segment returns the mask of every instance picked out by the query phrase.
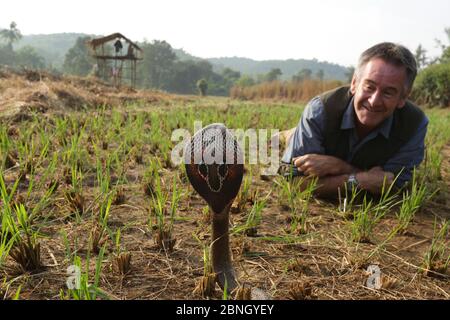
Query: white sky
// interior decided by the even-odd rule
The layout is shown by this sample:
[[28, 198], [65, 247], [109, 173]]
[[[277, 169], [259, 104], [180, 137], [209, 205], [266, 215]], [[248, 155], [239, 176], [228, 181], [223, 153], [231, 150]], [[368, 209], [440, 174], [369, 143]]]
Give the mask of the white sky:
[[134, 41], [151, 40], [166, 40], [175, 48], [182, 48], [189, 53], [202, 58], [232, 56], [247, 57], [257, 60], [315, 58], [345, 65], [354, 65], [360, 53], [365, 49], [381, 41], [399, 42], [414, 51], [420, 42], [433, 57], [440, 53], [435, 44], [434, 38], [445, 40], [444, 28], [450, 27], [450, 0], [253, 0], [121, 0], [74, 0], [70, 1], [44, 0], [3, 0], [0, 9], [0, 28], [6, 28], [14, 20], [23, 34], [44, 34], [66, 32], [76, 32], [105, 35], [119, 31]]

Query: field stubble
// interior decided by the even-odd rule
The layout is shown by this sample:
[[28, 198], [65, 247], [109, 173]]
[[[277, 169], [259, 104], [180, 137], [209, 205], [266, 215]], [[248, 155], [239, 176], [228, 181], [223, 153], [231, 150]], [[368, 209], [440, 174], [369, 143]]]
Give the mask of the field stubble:
[[[159, 102], [144, 106], [130, 105], [125, 107], [92, 109], [82, 112], [34, 114], [24, 121], [1, 120], [1, 172], [5, 182], [2, 187], [0, 257], [1, 276], [0, 293], [2, 298], [41, 299], [202, 299], [195, 289], [198, 279], [204, 275], [204, 248], [209, 245], [211, 234], [208, 212], [205, 202], [193, 191], [181, 167], [174, 167], [170, 161], [170, 152], [175, 143], [170, 141], [171, 132], [179, 127], [193, 131], [193, 120], [202, 120], [204, 125], [214, 122], [223, 122], [230, 128], [272, 128], [287, 129], [295, 126], [303, 108], [294, 104], [239, 102], [232, 99], [190, 99]], [[359, 242], [351, 234], [357, 220], [339, 210], [339, 203], [326, 202], [306, 196], [294, 203], [284, 195], [279, 177], [260, 176], [258, 165], [247, 166], [245, 177], [247, 184], [235, 203], [231, 217], [231, 244], [233, 260], [240, 284], [262, 288], [275, 299], [450, 299], [449, 269], [430, 270], [424, 260], [432, 244], [443, 250], [438, 258], [440, 265], [448, 263], [448, 232], [438, 240], [435, 227], [449, 219], [450, 150], [449, 112], [431, 109], [426, 160], [419, 170], [428, 195], [435, 194], [418, 204], [404, 232], [397, 232], [399, 204], [383, 214], [370, 230], [369, 241]], [[32, 270], [24, 270], [12, 257], [12, 252], [29, 237], [39, 244], [41, 264]], [[85, 288], [74, 291], [67, 288], [67, 268], [78, 261]], [[371, 264], [378, 266], [381, 272], [381, 289], [367, 287], [368, 268]], [[170, 232], [170, 247], [161, 246], [154, 234], [163, 230]], [[301, 217], [301, 228], [292, 227], [296, 217]], [[217, 289], [213, 298], [222, 299], [222, 293]], [[24, 209], [28, 214], [20, 221]], [[357, 212], [360, 207], [356, 206], [351, 211]]]

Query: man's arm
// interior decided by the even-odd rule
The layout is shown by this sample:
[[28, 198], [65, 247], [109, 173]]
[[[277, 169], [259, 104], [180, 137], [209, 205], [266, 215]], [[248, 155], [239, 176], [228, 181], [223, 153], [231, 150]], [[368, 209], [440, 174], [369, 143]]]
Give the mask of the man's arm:
[[357, 173], [361, 170], [355, 167], [339, 158], [331, 156], [318, 154], [307, 154], [293, 159], [293, 164], [297, 167], [299, 171], [303, 172], [307, 176], [312, 176], [323, 177], [331, 175], [335, 176], [337, 175]]
[[324, 154], [325, 151], [322, 145], [325, 125], [325, 113], [323, 103], [319, 97], [314, 97], [305, 108], [302, 114], [299, 122], [292, 136], [289, 140], [288, 145], [282, 159], [283, 163], [292, 163], [293, 159], [299, 156], [313, 153], [316, 154]]
[[355, 174], [360, 188], [374, 194], [380, 194], [384, 186], [388, 187], [394, 182], [396, 188], [401, 188], [411, 179], [413, 168], [418, 166], [422, 161], [424, 157], [424, 141], [427, 131], [428, 119], [425, 117], [417, 130], [416, 134], [390, 159], [386, 163], [383, 167], [375, 167], [367, 171], [362, 171], [340, 159], [330, 156], [315, 154], [310, 154], [298, 157], [294, 159], [294, 163], [305, 176], [315, 176], [319, 177], [316, 194], [320, 196], [336, 196], [338, 187], [342, 191], [350, 174]]
[[[386, 176], [386, 182], [391, 181], [393, 174], [387, 171], [379, 170], [370, 170], [365, 172], [336, 157], [324, 155], [325, 151], [322, 145], [325, 122], [325, 115], [322, 101], [317, 97], [310, 101], [303, 113], [298, 126], [293, 136], [290, 140], [289, 145], [283, 157], [283, 162], [292, 163], [298, 167], [304, 176], [319, 177], [316, 194], [325, 197], [338, 195], [338, 188], [344, 189], [350, 174], [355, 174], [359, 182], [361, 187], [373, 193], [380, 193]], [[308, 181], [305, 181], [304, 187], [306, 187]]]
[[[360, 189], [367, 191], [373, 194], [380, 194], [383, 189], [389, 187], [394, 180], [394, 175], [390, 172], [383, 171], [381, 167], [375, 167], [367, 171], [360, 171], [355, 175]], [[339, 193], [338, 190], [340, 187], [342, 195], [346, 189], [346, 184], [350, 175], [348, 172], [343, 174], [324, 176], [319, 178], [317, 184], [317, 188], [314, 193], [320, 197], [337, 197]], [[305, 178], [305, 182], [300, 186], [302, 189], [306, 188], [310, 180]], [[314, 177], [312, 174], [306, 177]]]
[[402, 188], [412, 177], [412, 172], [414, 168], [419, 166], [424, 159], [425, 147], [424, 143], [427, 130], [428, 121], [427, 117], [424, 117], [415, 134], [406, 144], [402, 146], [398, 152], [383, 165], [383, 170], [387, 172], [391, 172], [395, 175], [399, 175], [395, 181], [395, 185], [399, 188]]
[[367, 191], [373, 194], [380, 194], [384, 188], [385, 190], [393, 183], [395, 178], [393, 173], [384, 171], [381, 167], [375, 167], [367, 171], [362, 171], [356, 174], [356, 178], [360, 189]]
[[[315, 189], [314, 194], [320, 197], [325, 198], [331, 197], [336, 198], [338, 195], [338, 190], [340, 187], [341, 191], [345, 191], [345, 186], [347, 181], [349, 177], [349, 174], [341, 174], [343, 175], [329, 176], [323, 177], [318, 179], [317, 185], [317, 189]], [[302, 184], [301, 188], [305, 188], [307, 184]]]
[[[315, 192], [316, 194], [324, 197], [337, 195], [337, 191], [338, 187], [344, 188], [350, 174], [359, 171], [358, 169], [353, 167], [342, 160], [335, 157], [323, 155], [325, 151], [322, 145], [325, 126], [325, 113], [323, 103], [319, 97], [314, 97], [305, 108], [298, 125], [293, 135], [290, 140], [282, 161], [286, 163], [292, 163], [298, 167], [300, 171], [305, 171], [301, 175], [320, 176], [317, 184], [318, 188]], [[299, 188], [306, 188], [310, 180], [306, 178], [304, 182]], [[324, 168], [312, 167], [313, 163], [320, 163]]]

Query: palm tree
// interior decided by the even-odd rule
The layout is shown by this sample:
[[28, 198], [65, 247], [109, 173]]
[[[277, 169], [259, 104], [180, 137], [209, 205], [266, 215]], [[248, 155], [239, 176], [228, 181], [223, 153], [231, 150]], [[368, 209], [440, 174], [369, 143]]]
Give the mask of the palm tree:
[[17, 25], [14, 21], [10, 23], [10, 27], [11, 28], [7, 29], [0, 30], [0, 36], [8, 42], [8, 47], [11, 51], [12, 49], [12, 44], [22, 38], [22, 35], [19, 29], [18, 30]]

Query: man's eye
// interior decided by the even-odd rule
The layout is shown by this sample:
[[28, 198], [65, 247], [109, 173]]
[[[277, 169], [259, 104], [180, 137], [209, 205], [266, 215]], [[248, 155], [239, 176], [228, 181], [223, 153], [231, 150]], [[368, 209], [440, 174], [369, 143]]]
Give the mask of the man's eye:
[[374, 91], [374, 87], [370, 85], [366, 85], [365, 88], [366, 91]]

